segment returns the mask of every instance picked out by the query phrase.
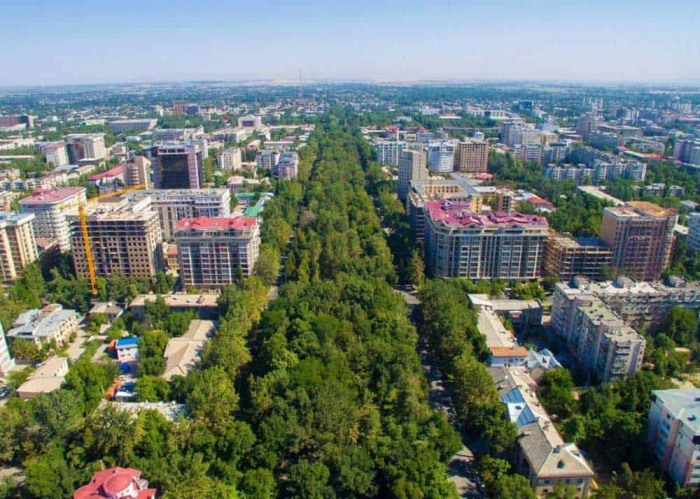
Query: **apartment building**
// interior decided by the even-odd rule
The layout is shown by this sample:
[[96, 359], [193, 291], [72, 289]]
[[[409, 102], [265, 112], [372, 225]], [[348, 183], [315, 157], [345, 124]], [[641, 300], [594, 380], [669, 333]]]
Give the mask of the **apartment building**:
[[79, 205], [86, 203], [86, 189], [81, 187], [64, 187], [36, 191], [30, 196], [19, 201], [22, 213], [32, 213], [36, 216], [32, 223], [36, 238], [55, 239], [58, 243], [60, 250], [65, 252], [71, 250], [71, 241], [69, 223], [67, 217], [78, 213]]
[[435, 277], [453, 277], [473, 279], [536, 279], [541, 277], [541, 268], [544, 245], [549, 230], [547, 220], [541, 216], [512, 213], [493, 212], [485, 215], [473, 213], [469, 204], [465, 202], [433, 201], [425, 203], [426, 221], [426, 265], [430, 273]]
[[483, 140], [471, 139], [466, 139], [457, 143], [455, 155], [455, 170], [464, 173], [483, 173], [488, 171], [488, 159], [489, 147], [487, 142]]
[[583, 276], [595, 280], [601, 279], [604, 269], [610, 267], [612, 260], [612, 251], [597, 238], [572, 238], [554, 233], [545, 241], [543, 262], [545, 275], [558, 277], [561, 281], [568, 282], [576, 276]]
[[20, 277], [24, 268], [31, 263], [37, 260], [38, 254], [32, 223], [35, 218], [34, 213], [27, 213], [23, 214], [15, 213], [0, 212], [0, 278], [5, 282], [12, 281]]
[[70, 134], [66, 136], [66, 140], [69, 162], [72, 164], [76, 164], [83, 160], [98, 160], [107, 157], [107, 151], [104, 140], [104, 134], [82, 134]]
[[177, 243], [181, 278], [183, 286], [209, 289], [218, 288], [235, 280], [238, 275], [248, 276], [252, 274], [258, 257], [260, 241], [260, 230], [257, 218], [247, 217], [237, 217], [233, 218], [207, 218], [183, 219], [175, 225], [175, 239]]
[[275, 149], [265, 149], [258, 152], [256, 156], [256, 163], [258, 168], [268, 169], [273, 170], [276, 166], [279, 159], [280, 153]]
[[410, 183], [413, 181], [427, 180], [429, 177], [427, 166], [427, 155], [424, 150], [416, 149], [405, 149], [400, 156], [398, 166], [398, 181], [397, 186], [398, 196], [401, 201], [405, 203], [410, 187]]
[[688, 231], [688, 235], [686, 240], [689, 248], [693, 251], [697, 251], [700, 250], [700, 212], [691, 212], [688, 217], [687, 221]]
[[377, 161], [383, 165], [397, 167], [399, 163], [399, 159], [408, 145], [405, 141], [380, 141], [375, 144], [377, 155]]
[[5, 376], [15, 365], [14, 361], [10, 355], [9, 349], [2, 324], [0, 322], [0, 376]]
[[407, 201], [407, 211], [409, 219], [415, 231], [417, 240], [423, 240], [425, 233], [425, 203], [429, 201], [438, 201], [443, 200], [468, 202], [472, 212], [479, 213], [482, 207], [482, 196], [470, 183], [469, 179], [459, 174], [454, 174], [452, 179], [444, 179], [440, 177], [423, 180], [414, 180], [410, 182], [410, 189]]
[[613, 253], [612, 266], [630, 273], [637, 279], [647, 281], [657, 280], [670, 263], [674, 241], [674, 229], [679, 217], [674, 209], [662, 208], [649, 202], [628, 202], [625, 206], [605, 208], [601, 228], [600, 239], [611, 248]]
[[560, 331], [570, 328], [574, 300], [581, 295], [597, 296], [609, 306], [624, 320], [633, 327], [652, 330], [661, 325], [671, 308], [678, 306], [694, 309], [700, 308], [700, 283], [689, 283], [673, 275], [664, 283], [636, 282], [626, 277], [618, 277], [615, 281], [601, 282], [592, 282], [584, 278], [574, 278], [571, 283], [558, 283], [555, 287], [552, 312], [552, 326]]
[[16, 319], [11, 328], [7, 333], [7, 337], [11, 340], [21, 339], [34, 342], [38, 347], [43, 347], [54, 341], [57, 346], [63, 346], [78, 329], [78, 315], [74, 310], [65, 309], [59, 304], [51, 304], [39, 309], [33, 309], [23, 313]]
[[154, 145], [147, 151], [147, 155], [151, 162], [153, 167], [154, 184], [156, 189], [198, 189], [204, 186], [204, 178], [202, 162], [204, 157], [200, 145], [192, 141], [183, 142], [175, 141], [169, 141]]
[[45, 144], [40, 147], [41, 154], [43, 154], [47, 163], [53, 165], [54, 167], [58, 167], [69, 164], [69, 160], [65, 142], [54, 142], [52, 143]]
[[[109, 277], [113, 275], [152, 277], [162, 266], [162, 237], [157, 213], [151, 207], [151, 200], [147, 196], [136, 203], [124, 197], [109, 199], [88, 210], [87, 217], [87, 227], [95, 271], [97, 277]], [[85, 245], [80, 220], [74, 217], [71, 222], [72, 256], [77, 274], [87, 279], [89, 275]]]
[[251, 128], [256, 130], [262, 128], [262, 120], [261, 116], [248, 115], [238, 118], [238, 128]]
[[695, 165], [700, 165], [700, 140], [692, 140], [684, 139], [679, 141], [675, 144], [673, 158], [684, 163]]
[[241, 149], [237, 147], [232, 147], [223, 151], [218, 157], [218, 168], [226, 170], [238, 171], [242, 169], [242, 156]]
[[591, 481], [594, 477], [594, 472], [576, 444], [564, 441], [558, 432], [552, 420], [538, 399], [536, 393], [537, 384], [528, 374], [525, 368], [496, 366], [488, 368], [500, 395], [499, 400], [506, 407], [505, 415], [517, 428], [517, 449], [511, 459], [514, 470], [526, 477], [536, 495], [542, 498], [549, 497], [558, 483], [571, 486], [575, 489], [575, 498], [583, 498], [588, 495]]
[[175, 226], [178, 221], [187, 218], [226, 218], [231, 216], [231, 194], [228, 188], [214, 188], [210, 189], [162, 189], [137, 191], [128, 195], [133, 202], [149, 196], [152, 209], [158, 214], [163, 241], [174, 241]]
[[151, 162], [144, 156], [135, 156], [123, 164], [123, 176], [125, 187], [133, 187], [143, 185], [146, 189], [151, 188], [152, 185], [150, 175]]
[[273, 177], [281, 179], [289, 179], [296, 178], [298, 171], [299, 157], [296, 152], [286, 151], [280, 155], [277, 163], [273, 169]]
[[683, 488], [696, 488], [700, 486], [700, 389], [679, 389], [657, 390], [652, 391], [652, 401], [650, 407], [648, 419], [648, 437], [649, 445], [661, 469], [668, 474], [673, 481]]
[[428, 164], [430, 172], [441, 173], [448, 173], [454, 171], [455, 159], [455, 152], [456, 148], [454, 142], [448, 140], [444, 140], [439, 142], [431, 142], [428, 146]]
[[24, 401], [35, 398], [40, 394], [52, 393], [60, 388], [65, 382], [65, 378], [69, 370], [67, 359], [64, 357], [52, 356], [38, 366], [35, 371], [31, 373], [26, 381], [16, 389], [19, 399]]

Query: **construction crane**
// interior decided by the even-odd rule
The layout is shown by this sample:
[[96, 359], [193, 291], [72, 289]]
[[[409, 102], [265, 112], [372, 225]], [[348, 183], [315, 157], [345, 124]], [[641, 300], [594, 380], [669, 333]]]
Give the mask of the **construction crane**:
[[88, 269], [88, 275], [92, 294], [97, 295], [96, 280], [97, 278], [91, 245], [89, 237], [86, 208], [87, 203], [94, 203], [123, 194], [137, 190], [145, 189], [146, 184], [140, 184], [129, 187], [89, 199], [86, 203], [79, 203], [78, 212], [85, 251], [86, 261]]

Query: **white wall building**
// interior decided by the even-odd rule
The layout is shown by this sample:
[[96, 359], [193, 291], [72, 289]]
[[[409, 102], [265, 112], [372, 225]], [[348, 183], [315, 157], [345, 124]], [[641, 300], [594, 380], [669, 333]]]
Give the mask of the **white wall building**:
[[79, 205], [86, 203], [86, 189], [81, 187], [65, 187], [45, 190], [37, 190], [30, 196], [19, 201], [23, 213], [34, 213], [36, 217], [32, 223], [36, 238], [43, 238], [56, 239], [62, 252], [71, 250], [70, 228], [67, 216], [74, 216], [78, 214]]
[[448, 173], [454, 171], [455, 143], [448, 141], [430, 143], [428, 147], [428, 156], [429, 168], [431, 172], [442, 173]]

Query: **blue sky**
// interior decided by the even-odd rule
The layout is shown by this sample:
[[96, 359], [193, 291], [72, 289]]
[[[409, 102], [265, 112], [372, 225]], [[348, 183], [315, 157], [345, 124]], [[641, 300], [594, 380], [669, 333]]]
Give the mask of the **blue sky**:
[[297, 78], [301, 66], [305, 78], [414, 80], [419, 79], [534, 79], [636, 81], [700, 80], [700, 0], [557, 0], [367, 1], [338, 2], [314, 0], [275, 2], [264, 0], [231, 1], [35, 0], [0, 0], [0, 85], [22, 85], [206, 79]]

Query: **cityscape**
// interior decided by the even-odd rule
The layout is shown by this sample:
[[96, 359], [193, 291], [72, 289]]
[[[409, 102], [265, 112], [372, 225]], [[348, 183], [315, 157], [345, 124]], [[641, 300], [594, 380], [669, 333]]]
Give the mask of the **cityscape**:
[[[671, 33], [664, 23], [683, 6], [619, 3], [563, 6], [559, 23], [545, 23], [535, 15], [546, 6], [444, 5], [280, 5], [132, 5], [131, 1], [86, 13], [82, 22], [50, 5], [41, 32], [0, 55], [0, 224], [0, 499], [267, 499], [271, 498], [516, 499], [700, 499], [700, 55], [692, 5]], [[37, 4], [0, 6], [4, 24], [18, 39], [39, 29]], [[505, 10], [522, 21], [519, 26], [500, 17]], [[92, 30], [75, 29], [99, 18]]]

